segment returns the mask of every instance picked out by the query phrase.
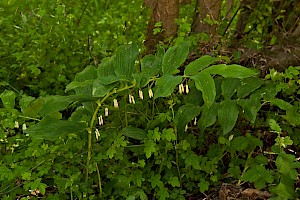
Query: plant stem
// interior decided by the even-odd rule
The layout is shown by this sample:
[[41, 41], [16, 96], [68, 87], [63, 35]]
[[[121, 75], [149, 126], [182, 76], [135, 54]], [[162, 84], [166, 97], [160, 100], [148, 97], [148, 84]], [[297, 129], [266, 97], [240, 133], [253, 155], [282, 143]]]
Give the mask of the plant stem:
[[102, 197], [102, 186], [100, 173], [97, 163], [94, 164], [96, 164], [96, 168], [98, 177], [98, 181], [99, 187], [100, 197]]
[[241, 180], [244, 175], [246, 171], [249, 167], [249, 164], [248, 163], [249, 159], [252, 155], [254, 151], [255, 150], [251, 151], [248, 155], [245, 165], [245, 166], [242, 173], [241, 178], [239, 179], [237, 184], [238, 184], [239, 187], [241, 185], [241, 181], [243, 180]]
[[88, 133], [88, 153], [86, 163], [86, 172], [85, 181], [89, 180], [88, 179], [89, 173], [89, 168], [90, 162], [92, 155], [91, 156], [92, 148], [92, 132], [94, 125], [95, 120], [97, 119], [97, 115], [99, 110], [101, 106], [105, 101], [106, 100], [112, 95], [116, 93], [121, 92], [125, 90], [127, 90], [135, 87], [135, 82], [132, 82], [134, 83], [130, 86], [126, 86], [122, 88], [117, 90], [115, 89], [109, 93], [104, 97], [100, 100], [100, 98], [97, 102], [97, 106], [93, 114], [90, 124], [89, 128], [87, 129]]

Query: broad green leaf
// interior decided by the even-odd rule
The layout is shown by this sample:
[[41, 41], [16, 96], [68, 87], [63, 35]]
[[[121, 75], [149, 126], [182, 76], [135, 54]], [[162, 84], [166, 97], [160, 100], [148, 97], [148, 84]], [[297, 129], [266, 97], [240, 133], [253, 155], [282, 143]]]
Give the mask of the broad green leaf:
[[94, 80], [88, 80], [81, 82], [73, 81], [66, 86], [65, 92], [67, 92], [71, 90], [73, 90], [77, 88], [83, 87], [85, 88], [89, 87], [93, 85]]
[[143, 88], [148, 84], [150, 80], [150, 76], [146, 75], [142, 73], [137, 73], [139, 74], [133, 74], [132, 76], [136, 84], [136, 88]]
[[262, 98], [266, 101], [270, 101], [268, 100], [274, 99], [278, 92], [277, 93], [276, 88], [274, 84], [270, 83], [271, 84], [267, 84], [261, 88], [256, 90], [255, 91], [251, 93], [250, 98], [262, 99]]
[[257, 74], [257, 73], [250, 69], [236, 64], [230, 65], [222, 64], [218, 64], [220, 65], [214, 65], [207, 68], [202, 71], [203, 72], [211, 74], [217, 74], [222, 76], [225, 78], [239, 78], [241, 79], [253, 76]]
[[205, 103], [202, 108], [200, 117], [198, 121], [198, 125], [199, 129], [203, 132], [206, 128], [214, 124], [215, 124], [217, 117], [218, 109], [218, 105], [217, 103], [213, 103], [209, 108]]
[[58, 138], [70, 133], [78, 133], [82, 131], [87, 127], [86, 123], [73, 121], [64, 120], [60, 120], [48, 117], [46, 117], [36, 124], [31, 126], [25, 130], [25, 134], [26, 133], [35, 138], [40, 139], [50, 140], [54, 140]]
[[241, 80], [241, 84], [239, 88], [237, 90], [237, 94], [238, 98], [243, 98], [247, 96], [252, 92], [256, 90], [261, 87], [264, 83], [264, 81], [262, 79], [253, 77], [249, 77]]
[[162, 67], [163, 75], [172, 74], [176, 71], [176, 69], [180, 67], [180, 66], [186, 59], [189, 52], [189, 44], [188, 42], [184, 42], [184, 43], [172, 47], [168, 49], [163, 58], [162, 63]]
[[202, 96], [205, 103], [209, 108], [213, 103], [215, 101], [216, 93], [215, 83], [214, 80], [208, 73], [201, 72], [191, 77], [195, 82], [195, 84], [196, 88], [202, 92]]
[[155, 99], [161, 97], [166, 97], [170, 95], [171, 95], [174, 90], [178, 85], [181, 82], [182, 78], [183, 77], [177, 76], [173, 76], [168, 74], [163, 76], [156, 81], [157, 90], [155, 91], [154, 96]]
[[4, 91], [4, 92], [0, 94], [0, 97], [2, 101], [3, 106], [8, 109], [13, 109], [15, 105], [15, 101], [16, 95], [13, 91], [7, 90]]
[[208, 55], [205, 55], [188, 64], [185, 68], [184, 74], [187, 75], [193, 75], [197, 73], [203, 69], [207, 67], [211, 64], [219, 60], [218, 58], [215, 58]]
[[240, 80], [235, 78], [228, 78], [223, 80], [221, 85], [222, 93], [223, 97], [226, 98], [231, 98], [235, 92], [236, 92], [240, 85]]
[[107, 85], [120, 81], [129, 81], [126, 79], [122, 79], [122, 78], [115, 75], [109, 75], [105, 77], [99, 77], [95, 80], [98, 82], [103, 85]]
[[191, 81], [188, 83], [189, 89], [190, 90], [188, 94], [184, 95], [184, 99], [185, 101], [183, 102], [188, 103], [199, 105], [203, 105], [204, 101], [203, 100], [201, 91], [200, 91], [197, 89], [196, 88], [194, 81]]
[[151, 55], [146, 55], [141, 61], [141, 69], [142, 73], [150, 77], [155, 76], [160, 72], [161, 68], [162, 60], [160, 56], [156, 56], [149, 54]]
[[277, 99], [272, 99], [271, 98], [270, 103], [275, 105], [279, 107], [280, 109], [284, 110], [288, 110], [292, 108], [293, 106], [289, 103], [281, 99], [279, 99], [275, 98]]
[[219, 107], [218, 110], [218, 120], [223, 130], [223, 134], [225, 134], [231, 131], [234, 127], [236, 123], [238, 116], [239, 111], [235, 100], [227, 99], [226, 99], [221, 102]]
[[243, 110], [245, 115], [251, 123], [254, 123], [256, 119], [257, 114], [260, 109], [262, 105], [261, 100], [253, 97], [254, 98], [246, 99], [241, 99], [237, 101], [238, 105], [240, 105], [241, 106]]
[[139, 49], [137, 45], [135, 44], [132, 44], [128, 45], [123, 45], [117, 48], [116, 52], [115, 69], [114, 68], [115, 74], [119, 77], [129, 78], [130, 80], [135, 68], [135, 62], [137, 58], [139, 53]]
[[142, 140], [147, 138], [147, 132], [144, 130], [139, 128], [131, 127], [126, 127], [121, 130], [121, 132], [122, 134], [130, 138], [131, 138], [138, 140]]
[[181, 134], [183, 134], [185, 127], [187, 124], [188, 123], [194, 119], [194, 118], [200, 114], [200, 106], [199, 106], [192, 104], [187, 104], [180, 107], [175, 115], [174, 122], [178, 128], [178, 132]]
[[40, 112], [41, 116], [45, 116], [54, 112], [60, 111], [66, 109], [67, 107], [67, 106], [76, 101], [91, 101], [96, 99], [92, 97], [85, 95], [78, 95], [62, 96], [56, 95], [54, 96], [44, 97], [41, 99], [45, 102], [44, 103], [43, 107]]
[[[93, 66], [88, 66], [81, 72], [76, 74], [74, 81], [75, 82], [85, 82], [89, 80], [95, 80], [97, 77], [97, 71], [95, 67]], [[75, 90], [76, 94], [91, 95], [92, 95], [92, 89], [93, 85], [91, 81], [91, 84], [79, 87], [76, 87]]]
[[115, 56], [111, 56], [113, 57], [110, 57], [102, 59], [101, 63], [98, 68], [97, 70], [97, 74], [98, 78], [105, 77], [112, 75], [115, 75], [114, 69], [115, 63]]
[[104, 85], [98, 80], [100, 79], [96, 79], [93, 84], [93, 86], [92, 95], [96, 97], [102, 97], [106, 95], [108, 93], [115, 87], [116, 87], [117, 83], [112, 84], [108, 85]]

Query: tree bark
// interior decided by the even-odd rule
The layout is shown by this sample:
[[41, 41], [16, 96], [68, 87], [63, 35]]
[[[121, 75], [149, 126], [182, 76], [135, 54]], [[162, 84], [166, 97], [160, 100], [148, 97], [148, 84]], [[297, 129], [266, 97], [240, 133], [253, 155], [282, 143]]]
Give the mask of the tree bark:
[[216, 33], [217, 25], [213, 22], [219, 20], [219, 16], [221, 7], [221, 0], [197, 0], [196, 5], [196, 10], [194, 20], [193, 19], [192, 32], [198, 33], [203, 32], [204, 32], [208, 34], [215, 35]]
[[[175, 37], [177, 33], [178, 27], [179, 26], [175, 23], [175, 19], [178, 18], [179, 12], [179, 0], [145, 0], [144, 2], [146, 6], [150, 7], [151, 12], [150, 16], [151, 15], [149, 20], [147, 29], [145, 42], [146, 54], [153, 53], [156, 51], [156, 47], [159, 42], [160, 41], [164, 41], [166, 38]], [[157, 22], [161, 22], [162, 24], [161, 28], [162, 30], [160, 33], [154, 34], [153, 31]]]

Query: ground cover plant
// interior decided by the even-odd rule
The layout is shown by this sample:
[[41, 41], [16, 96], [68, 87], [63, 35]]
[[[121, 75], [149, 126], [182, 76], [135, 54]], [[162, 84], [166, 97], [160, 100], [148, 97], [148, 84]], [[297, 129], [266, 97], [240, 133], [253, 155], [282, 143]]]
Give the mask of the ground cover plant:
[[[153, 54], [147, 54], [142, 43], [145, 38], [143, 32], [147, 25], [145, 15], [148, 11], [140, 1], [90, 1], [86, 2], [68, 1], [20, 3], [14, 0], [0, 6], [0, 12], [4, 13], [0, 19], [1, 63], [0, 118], [0, 199], [194, 199], [299, 199], [299, 146], [300, 142], [299, 67], [291, 65], [282, 72], [271, 68], [263, 78], [258, 67], [252, 69], [235, 63], [243, 58], [236, 50], [233, 55], [223, 54], [224, 36], [211, 52], [208, 48], [217, 42], [206, 33], [191, 34], [191, 13], [187, 10], [197, 2], [185, 6], [176, 22], [179, 26], [178, 36], [160, 41]], [[261, 6], [252, 13], [246, 29], [250, 34], [243, 39], [248, 46], [261, 48], [264, 43], [262, 39], [266, 37], [261, 29], [273, 20], [263, 15], [264, 9], [271, 13], [272, 7], [266, 2], [260, 1]], [[219, 33], [230, 27], [225, 20], [219, 22], [208, 17], [207, 21], [211, 26], [220, 25]], [[165, 28], [161, 23], [156, 23], [152, 31], [155, 36], [164, 34]], [[265, 22], [259, 25], [254, 16]], [[249, 30], [253, 24], [258, 26], [253, 31]], [[242, 6], [234, 4], [233, 10]]]
[[[120, 46], [113, 57], [103, 59], [99, 67], [89, 66], [75, 76], [74, 80], [66, 87], [66, 91], [74, 90], [75, 94], [64, 96], [57, 95], [37, 98], [24, 95], [18, 101], [15, 92], [6, 90], [1, 94], [3, 122], [7, 122], [2, 141], [6, 148], [2, 149], [1, 169], [2, 193], [8, 200], [28, 196], [42, 196], [48, 199], [101, 198], [154, 199], [184, 199], [190, 196], [204, 194], [216, 187], [222, 182], [237, 180], [237, 185], [252, 184], [258, 189], [270, 189], [275, 199], [291, 199], [297, 196], [298, 173], [299, 163], [296, 159], [296, 155], [286, 152], [295, 141], [294, 152], [297, 151], [299, 117], [298, 104], [296, 98], [287, 102], [284, 95], [298, 92], [298, 69], [291, 67], [284, 73], [273, 72], [267, 77], [272, 80], [261, 80], [256, 71], [234, 64], [219, 64], [222, 60], [209, 56], [203, 56], [187, 65], [182, 74], [178, 69], [185, 60], [189, 51], [189, 43], [186, 42], [166, 50], [160, 49], [158, 55], [147, 55], [138, 62], [139, 47], [135, 44]], [[266, 132], [254, 132], [255, 129], [241, 129], [252, 125], [266, 128]], [[266, 113], [259, 112], [265, 104], [275, 109]], [[264, 140], [270, 136], [272, 145], [265, 149]], [[294, 84], [293, 90], [285, 84]], [[287, 77], [288, 83], [282, 82]]]

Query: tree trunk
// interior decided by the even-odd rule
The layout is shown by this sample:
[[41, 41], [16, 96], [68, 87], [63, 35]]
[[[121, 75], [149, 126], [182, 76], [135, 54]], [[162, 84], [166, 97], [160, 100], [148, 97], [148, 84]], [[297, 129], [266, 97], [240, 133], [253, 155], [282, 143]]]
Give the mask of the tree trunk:
[[[175, 19], [178, 18], [179, 12], [179, 0], [145, 0], [144, 2], [146, 6], [150, 7], [151, 13], [150, 19], [149, 20], [147, 29], [145, 42], [146, 54], [153, 53], [156, 51], [156, 47], [159, 42], [160, 41], [164, 41], [166, 38], [175, 37], [177, 33], [178, 27], [179, 26], [175, 23]], [[156, 22], [161, 22], [161, 27], [162, 31], [156, 34], [153, 33], [153, 28], [154, 30]]]
[[193, 19], [192, 32], [198, 33], [203, 32], [204, 32], [211, 35], [215, 35], [216, 33], [217, 26], [215, 22], [219, 20], [219, 16], [221, 7], [221, 0], [197, 0], [196, 5], [196, 10], [194, 20]]

